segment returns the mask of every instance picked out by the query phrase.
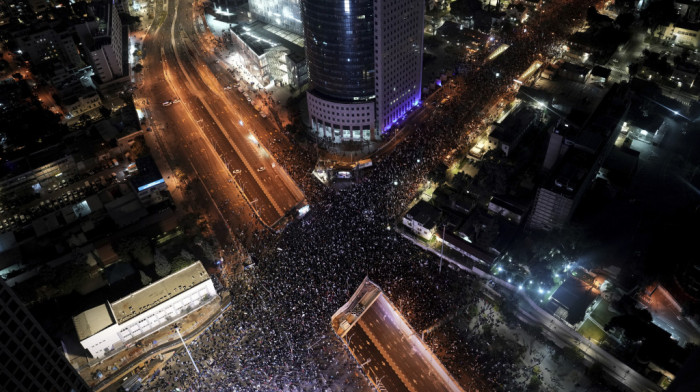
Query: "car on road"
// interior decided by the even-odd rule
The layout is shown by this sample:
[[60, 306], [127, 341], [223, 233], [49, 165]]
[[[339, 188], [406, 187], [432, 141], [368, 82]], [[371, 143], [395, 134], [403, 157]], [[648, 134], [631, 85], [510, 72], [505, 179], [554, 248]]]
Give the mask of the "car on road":
[[165, 101], [161, 104], [164, 106], [169, 106], [173, 104], [173, 101], [169, 100]]
[[265, 171], [265, 167], [263, 166], [260, 167], [256, 170], [259, 172]]
[[260, 115], [262, 118], [266, 118], [267, 116], [265, 113], [261, 113]]
[[252, 102], [252, 100], [249, 96], [247, 99], [248, 102]]
[[231, 90], [231, 86], [226, 86], [225, 85], [224, 90]]
[[240, 174], [241, 172], [241, 170], [240, 169], [236, 169], [231, 172], [234, 174]]

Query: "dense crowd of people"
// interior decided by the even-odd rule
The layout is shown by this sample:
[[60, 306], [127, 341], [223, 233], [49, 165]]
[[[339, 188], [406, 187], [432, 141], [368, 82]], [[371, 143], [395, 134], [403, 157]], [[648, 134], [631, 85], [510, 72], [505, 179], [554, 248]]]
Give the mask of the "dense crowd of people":
[[[444, 107], [435, 109], [428, 122], [404, 130], [403, 141], [390, 153], [377, 157], [372, 171], [349, 190], [323, 189], [309, 176], [312, 153], [305, 149], [303, 156], [290, 157], [270, 149], [305, 191], [312, 211], [302, 219], [293, 222], [279, 235], [260, 230], [254, 234], [255, 242], [248, 246], [256, 265], [227, 282], [233, 298], [231, 308], [191, 345], [191, 351], [201, 373], [196, 373], [186, 353], [179, 351], [159, 375], [148, 382], [147, 390], [158, 391], [174, 390], [209, 391], [361, 390], [368, 387], [366, 380], [353, 376], [359, 368], [335, 336], [330, 326], [331, 315], [347, 300], [366, 275], [386, 292], [415, 330], [424, 331], [474, 299], [454, 295], [462, 292], [468, 278], [448, 269], [438, 273], [436, 258], [407, 242], [394, 228], [398, 216], [405, 210], [428, 173], [454, 148], [464, 145], [483, 124], [483, 104], [493, 104], [512, 87], [511, 81], [537, 57], [540, 49], [552, 44], [568, 27], [550, 15], [529, 28], [531, 32], [513, 35], [509, 54], [498, 63], [500, 78], [478, 57], [467, 60], [457, 68], [465, 71], [455, 76], [455, 88], [460, 90]], [[464, 331], [446, 334], [455, 338], [443, 352], [446, 366], [462, 384], [484, 390], [496, 390], [514, 387], [515, 364], [489, 351], [488, 342]], [[571, 1], [557, 6], [561, 12], [579, 15], [587, 6]]]

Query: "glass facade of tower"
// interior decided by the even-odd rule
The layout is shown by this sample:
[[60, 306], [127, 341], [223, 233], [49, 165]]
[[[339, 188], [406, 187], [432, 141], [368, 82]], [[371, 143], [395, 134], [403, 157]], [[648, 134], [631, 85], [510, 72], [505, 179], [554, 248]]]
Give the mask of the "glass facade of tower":
[[363, 101], [374, 98], [374, 53], [373, 0], [302, 0], [302, 11], [311, 91], [328, 99], [346, 102]]

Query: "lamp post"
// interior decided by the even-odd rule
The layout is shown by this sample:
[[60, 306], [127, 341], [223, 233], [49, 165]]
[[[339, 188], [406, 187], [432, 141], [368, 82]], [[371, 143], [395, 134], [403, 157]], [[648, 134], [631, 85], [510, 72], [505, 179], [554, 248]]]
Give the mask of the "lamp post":
[[440, 256], [439, 273], [441, 273], [442, 266], [443, 260], [444, 247], [445, 235], [445, 224], [443, 224], [443, 229], [441, 241], [441, 252]]
[[194, 361], [192, 356], [181, 334], [180, 333], [179, 328], [176, 327], [175, 329], [187, 353], [197, 373], [199, 373], [199, 370], [195, 362]]

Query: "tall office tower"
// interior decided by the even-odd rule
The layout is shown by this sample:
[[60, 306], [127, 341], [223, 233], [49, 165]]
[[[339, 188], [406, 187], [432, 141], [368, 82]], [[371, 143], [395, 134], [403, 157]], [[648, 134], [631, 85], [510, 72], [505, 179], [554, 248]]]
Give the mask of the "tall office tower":
[[40, 325], [2, 279], [0, 279], [0, 343], [0, 390], [18, 392], [87, 392], [91, 390], [63, 356]]
[[76, 25], [76, 31], [80, 37], [84, 47], [87, 49], [93, 70], [103, 84], [128, 73], [128, 64], [124, 64], [124, 31], [115, 4], [108, 1], [95, 1], [91, 3], [91, 8], [94, 15], [94, 20]]
[[407, 111], [419, 103], [421, 91], [424, 1], [418, 0], [390, 1], [386, 0], [302, 0], [302, 10], [310, 86], [307, 97], [312, 129], [319, 137], [332, 142], [379, 140], [382, 134], [403, 117]]
[[582, 128], [571, 126], [563, 122], [550, 130], [550, 138], [542, 169], [548, 174], [538, 188], [531, 213], [528, 219], [527, 226], [532, 229], [549, 231], [563, 228], [568, 223], [582, 199], [596, 177], [600, 168], [610, 153], [619, 134], [631, 103], [629, 86], [616, 84], [610, 88], [586, 123]]
[[275, 25], [283, 29], [299, 34], [303, 34], [303, 27], [301, 19], [301, 13], [299, 0], [249, 0], [249, 9], [257, 18], [267, 23]]

